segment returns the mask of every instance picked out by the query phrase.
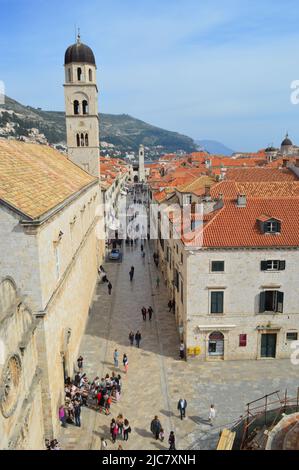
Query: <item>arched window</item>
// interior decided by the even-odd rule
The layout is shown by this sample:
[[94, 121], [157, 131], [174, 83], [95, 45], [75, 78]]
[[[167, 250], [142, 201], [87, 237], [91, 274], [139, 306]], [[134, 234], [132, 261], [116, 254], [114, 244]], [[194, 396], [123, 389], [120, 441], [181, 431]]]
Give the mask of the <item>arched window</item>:
[[74, 114], [77, 115], [79, 114], [79, 108], [80, 104], [79, 106], [79, 102], [80, 101], [76, 100], [74, 102]]
[[71, 82], [71, 70], [72, 69], [68, 68], [68, 82]]
[[88, 106], [88, 102], [87, 100], [83, 100], [82, 104], [83, 114], [88, 114], [89, 111]]
[[82, 148], [84, 145], [84, 135], [82, 132], [80, 138], [80, 144]]
[[77, 147], [80, 147], [80, 137], [78, 133], [76, 136], [77, 143]]
[[78, 81], [81, 81], [82, 75], [82, 70], [79, 66], [77, 69], [77, 77]]
[[93, 70], [89, 69], [89, 80], [91, 83], [93, 78], [92, 75], [92, 71]]
[[89, 144], [88, 138], [88, 134], [86, 132], [85, 137], [85, 146], [88, 146]]

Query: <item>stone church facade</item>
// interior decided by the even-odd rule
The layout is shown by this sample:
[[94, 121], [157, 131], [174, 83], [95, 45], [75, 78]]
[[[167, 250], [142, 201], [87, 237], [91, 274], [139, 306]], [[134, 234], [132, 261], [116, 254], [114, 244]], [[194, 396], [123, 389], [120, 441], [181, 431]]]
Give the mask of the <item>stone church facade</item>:
[[[44, 449], [44, 439], [58, 436], [60, 425], [57, 412], [64, 399], [64, 379], [73, 374], [97, 279], [97, 270], [102, 261], [104, 240], [99, 175], [99, 148], [98, 125], [95, 76], [95, 65], [93, 55], [84, 56], [88, 48], [80, 43], [79, 52], [69, 56], [68, 67], [86, 69], [88, 78], [92, 78], [92, 85], [83, 85], [90, 89], [87, 100], [84, 133], [84, 144], [73, 151], [72, 136], [68, 132], [68, 143], [70, 150], [68, 158], [50, 147], [0, 139], [0, 373], [0, 449]], [[67, 127], [75, 132], [75, 144], [82, 117], [77, 115], [67, 118]], [[81, 84], [74, 91], [78, 94]], [[87, 71], [92, 68], [92, 75]]]

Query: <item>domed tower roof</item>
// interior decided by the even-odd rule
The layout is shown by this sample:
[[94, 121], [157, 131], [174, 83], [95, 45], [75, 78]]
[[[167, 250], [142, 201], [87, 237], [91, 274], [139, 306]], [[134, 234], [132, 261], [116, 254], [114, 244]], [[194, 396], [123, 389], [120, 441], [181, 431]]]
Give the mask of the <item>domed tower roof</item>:
[[65, 65], [69, 64], [73, 62], [80, 63], [87, 63], [95, 66], [95, 58], [93, 52], [90, 47], [82, 43], [81, 44], [80, 35], [78, 34], [77, 42], [74, 44], [68, 47], [65, 53], [65, 59], [64, 63]]
[[293, 146], [293, 144], [291, 140], [289, 139], [288, 134], [287, 132], [285, 139], [284, 139], [281, 144], [282, 148], [284, 146]]

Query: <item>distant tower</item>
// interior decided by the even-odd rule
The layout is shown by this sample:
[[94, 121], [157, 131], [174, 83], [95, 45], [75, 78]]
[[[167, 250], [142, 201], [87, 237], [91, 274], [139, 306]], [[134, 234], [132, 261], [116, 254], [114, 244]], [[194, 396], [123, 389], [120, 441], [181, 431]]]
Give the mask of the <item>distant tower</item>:
[[64, 86], [65, 96], [66, 126], [68, 153], [69, 158], [75, 163], [80, 166], [86, 171], [95, 176], [99, 177], [99, 128], [98, 105], [98, 90], [96, 82], [96, 66], [94, 54], [90, 48], [82, 43], [78, 33], [77, 42], [69, 47], [65, 53], [65, 82]]
[[144, 146], [141, 144], [139, 147], [139, 182], [143, 182], [145, 181], [145, 177], [144, 160]]
[[284, 155], [288, 155], [292, 153], [293, 145], [292, 141], [289, 138], [288, 133], [287, 133], [285, 138], [281, 144], [281, 153]]

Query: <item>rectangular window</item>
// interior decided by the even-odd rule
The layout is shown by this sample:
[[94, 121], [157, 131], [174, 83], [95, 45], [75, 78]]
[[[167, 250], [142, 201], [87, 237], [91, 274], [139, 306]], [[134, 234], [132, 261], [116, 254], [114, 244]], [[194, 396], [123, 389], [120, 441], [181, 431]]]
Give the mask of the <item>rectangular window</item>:
[[211, 266], [211, 271], [214, 272], [224, 272], [224, 261], [212, 261]]
[[181, 280], [181, 301], [183, 304], [183, 283]]
[[239, 337], [239, 347], [246, 347], [247, 345], [247, 334], [240, 334]]
[[274, 271], [285, 270], [286, 264], [287, 263], [283, 260], [264, 260], [266, 261], [261, 261], [261, 270], [264, 271]]
[[223, 312], [223, 304], [224, 292], [222, 291], [212, 291], [211, 294], [211, 313], [218, 314], [224, 313]]
[[184, 259], [183, 258], [183, 254], [181, 252], [181, 263], [183, 264]]
[[290, 341], [297, 341], [298, 339], [298, 333], [296, 332], [287, 332], [286, 337], [287, 340]]
[[264, 224], [264, 231], [267, 233], [279, 233], [281, 230], [281, 226], [280, 222], [273, 220], [274, 221], [269, 221], [265, 223]]
[[260, 293], [260, 308], [259, 313], [270, 312], [283, 313], [283, 307], [284, 293], [279, 291], [273, 291], [265, 291]]

